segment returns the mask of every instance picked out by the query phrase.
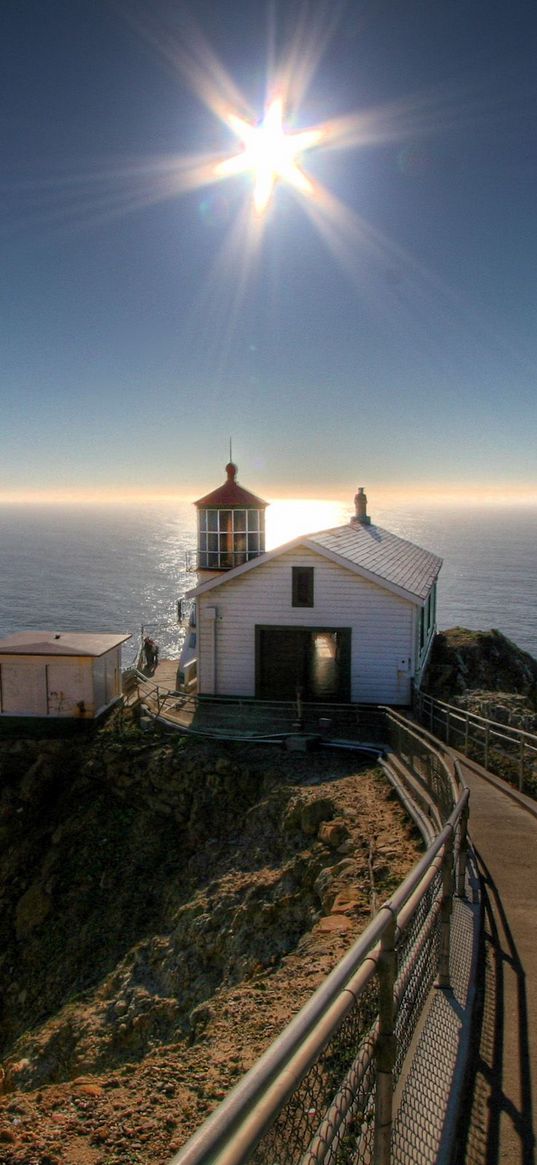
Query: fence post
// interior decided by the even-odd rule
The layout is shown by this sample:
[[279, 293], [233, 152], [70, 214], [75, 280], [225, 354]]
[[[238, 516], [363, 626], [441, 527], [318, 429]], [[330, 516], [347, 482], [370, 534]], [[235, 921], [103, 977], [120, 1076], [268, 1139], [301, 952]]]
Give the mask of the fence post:
[[465, 726], [464, 747], [464, 751], [465, 755], [468, 755], [469, 739], [469, 713], [467, 708], [466, 711]]
[[446, 721], [445, 736], [446, 744], [450, 745], [449, 744], [450, 740], [450, 710], [448, 707], [446, 710]]
[[484, 757], [484, 767], [488, 768], [489, 739], [489, 723], [487, 720], [485, 727], [485, 734]]
[[457, 867], [457, 881], [456, 896], [464, 899], [466, 891], [466, 873], [468, 846], [467, 843], [469, 811], [469, 807], [467, 802], [460, 819], [460, 828]]
[[453, 832], [446, 844], [442, 868], [442, 898], [440, 920], [440, 936], [439, 969], [436, 984], [438, 988], [451, 989], [450, 976], [450, 940], [451, 918], [453, 899], [454, 880], [453, 873]]
[[524, 774], [525, 748], [525, 739], [522, 735], [520, 739], [519, 768], [519, 777], [518, 782], [519, 790], [523, 792]]
[[429, 702], [430, 712], [430, 730], [432, 734], [434, 727], [434, 701], [431, 697]]
[[396, 955], [395, 942], [396, 920], [393, 916], [384, 933], [381, 943], [381, 952], [378, 965], [379, 987], [379, 1033], [376, 1046], [376, 1087], [374, 1153], [373, 1165], [390, 1165], [394, 1083], [393, 1078], [395, 1062], [396, 1039], [394, 1032], [395, 1009], [394, 1004], [394, 988], [396, 976]]

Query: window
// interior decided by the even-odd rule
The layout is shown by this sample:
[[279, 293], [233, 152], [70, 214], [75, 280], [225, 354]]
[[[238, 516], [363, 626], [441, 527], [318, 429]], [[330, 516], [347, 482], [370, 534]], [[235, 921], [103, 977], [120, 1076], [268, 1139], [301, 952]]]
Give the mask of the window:
[[228, 569], [256, 557], [264, 550], [264, 512], [258, 510], [234, 509], [209, 509], [199, 511], [198, 553], [198, 567], [202, 569]]
[[292, 567], [292, 607], [314, 607], [314, 567]]

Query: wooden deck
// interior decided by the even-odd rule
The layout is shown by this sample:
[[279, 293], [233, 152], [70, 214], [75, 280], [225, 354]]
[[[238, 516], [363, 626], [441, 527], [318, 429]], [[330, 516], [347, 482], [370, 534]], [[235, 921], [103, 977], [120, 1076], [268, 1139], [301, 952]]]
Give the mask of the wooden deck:
[[176, 690], [178, 661], [163, 659], [154, 670], [144, 672], [143, 678], [129, 679], [125, 691], [125, 702], [132, 704], [139, 702], [146, 706], [152, 715], [157, 715], [177, 728], [219, 738], [249, 740], [297, 735], [322, 737], [373, 743], [380, 740], [378, 731], [383, 720], [375, 706], [320, 704], [304, 704], [299, 718], [296, 703], [292, 701], [262, 701], [251, 698], [197, 697], [196, 691], [185, 693]]
[[177, 689], [177, 674], [179, 670], [179, 660], [162, 659], [158, 664], [151, 678], [155, 684], [164, 690], [175, 692]]

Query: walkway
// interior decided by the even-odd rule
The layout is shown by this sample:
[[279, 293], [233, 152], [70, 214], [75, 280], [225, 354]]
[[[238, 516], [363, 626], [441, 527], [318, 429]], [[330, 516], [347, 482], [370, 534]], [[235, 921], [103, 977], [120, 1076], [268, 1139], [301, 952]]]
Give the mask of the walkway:
[[537, 1111], [537, 804], [526, 797], [505, 794], [503, 783], [460, 755], [464, 778], [470, 788], [470, 831], [484, 885], [485, 909], [481, 1030], [476, 1033], [474, 1064], [467, 1091], [466, 1131], [462, 1137], [455, 1165], [535, 1165], [534, 1115]]
[[[471, 789], [470, 814], [470, 835], [475, 848], [484, 892], [484, 933], [482, 958], [480, 962], [480, 1023], [474, 1038], [474, 1055], [465, 1090], [467, 1102], [460, 1129], [458, 1150], [451, 1165], [536, 1165], [534, 1115], [537, 1111], [537, 803], [511, 790], [509, 794], [504, 783], [458, 753], [465, 781]], [[230, 716], [235, 721], [234, 728], [249, 736], [262, 726], [251, 722], [252, 707], [241, 710], [237, 722], [237, 710], [229, 707], [220, 711], [222, 733], [230, 734]], [[209, 709], [199, 709], [195, 700], [180, 701], [172, 716], [182, 727], [207, 728], [202, 722]], [[413, 1161], [426, 1156], [426, 1130], [421, 1126], [421, 1144], [404, 1146], [403, 1157]], [[151, 682], [170, 690], [173, 677], [163, 670], [168, 662], [163, 660]], [[210, 717], [214, 727], [216, 705], [210, 706]], [[446, 1045], [437, 1056], [450, 1058]], [[426, 1071], [436, 1070], [430, 1057]]]
[[252, 740], [296, 734], [299, 724], [305, 734], [335, 736], [344, 740], [371, 741], [379, 740], [378, 732], [383, 725], [383, 718], [375, 706], [304, 704], [301, 709], [301, 719], [297, 722], [297, 707], [294, 701], [259, 701], [247, 698], [230, 699], [207, 696], [199, 700], [196, 695], [176, 693], [177, 661], [162, 659], [154, 670], [138, 673], [138, 679], [127, 678], [123, 685], [127, 704], [140, 700], [153, 715], [159, 715], [182, 730], [229, 739]]

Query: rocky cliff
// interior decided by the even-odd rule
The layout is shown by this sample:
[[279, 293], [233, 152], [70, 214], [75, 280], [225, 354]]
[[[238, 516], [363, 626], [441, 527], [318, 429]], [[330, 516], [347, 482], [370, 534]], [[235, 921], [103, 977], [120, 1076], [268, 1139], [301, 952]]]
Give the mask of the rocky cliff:
[[0, 1103], [0, 1158], [4, 1165], [110, 1165], [163, 1163], [299, 1008], [367, 922], [374, 895], [386, 896], [415, 860], [419, 849], [414, 834], [380, 773], [344, 753], [290, 754], [278, 749], [205, 744], [141, 731], [119, 720], [86, 741], [0, 741], [0, 988], [3, 1000], [0, 1031], [4, 1096]]
[[460, 705], [480, 715], [532, 731], [537, 731], [537, 661], [497, 630], [477, 631], [457, 627], [439, 633], [435, 638], [423, 687], [424, 691], [440, 700]]

